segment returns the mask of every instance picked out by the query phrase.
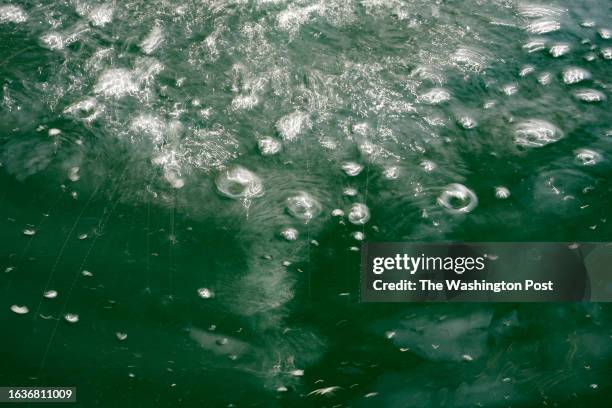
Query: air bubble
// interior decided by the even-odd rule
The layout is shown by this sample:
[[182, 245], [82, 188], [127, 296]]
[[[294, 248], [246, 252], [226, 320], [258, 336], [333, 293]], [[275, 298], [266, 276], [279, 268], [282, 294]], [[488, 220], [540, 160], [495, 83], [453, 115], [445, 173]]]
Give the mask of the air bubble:
[[10, 308], [11, 311], [17, 314], [22, 315], [26, 314], [30, 311], [29, 310], [27, 306], [21, 306], [13, 304]]
[[241, 166], [234, 166], [222, 172], [216, 179], [216, 186], [219, 193], [226, 197], [234, 199], [243, 199], [247, 200], [262, 196], [264, 192], [262, 183], [260, 179], [256, 174]]
[[309, 194], [305, 192], [299, 192], [298, 194], [287, 199], [287, 209], [290, 214], [295, 217], [306, 222], [307, 222], [319, 215], [322, 210], [320, 203], [313, 197]]
[[210, 289], [206, 288], [199, 288], [197, 292], [199, 297], [205, 299], [210, 299], [214, 297], [214, 294]]
[[591, 78], [591, 74], [587, 70], [580, 68], [575, 67], [571, 67], [565, 69], [562, 74], [564, 84], [575, 84]]
[[584, 166], [593, 166], [599, 163], [602, 159], [602, 155], [594, 150], [583, 148], [584, 149], [579, 149], [575, 151], [575, 156], [578, 163]]
[[501, 199], [505, 199], [509, 198], [511, 194], [509, 189], [503, 186], [499, 186], [495, 188], [495, 194], [496, 198]]
[[584, 102], [593, 103], [600, 102], [606, 100], [606, 95], [601, 92], [596, 90], [588, 89], [581, 89], [583, 90], [578, 90], [573, 93], [574, 97], [579, 100]]
[[431, 105], [435, 105], [443, 103], [448, 101], [451, 97], [450, 93], [446, 90], [442, 88], [435, 88], [422, 95], [421, 94], [420, 99], [426, 103]]
[[548, 122], [536, 119], [532, 119], [521, 122], [515, 127], [515, 134], [514, 141], [517, 145], [528, 148], [541, 147], [557, 141], [563, 138], [563, 132], [555, 126]]
[[298, 231], [294, 228], [285, 228], [280, 233], [283, 238], [288, 241], [294, 241], [298, 239], [299, 235]]
[[364, 167], [364, 166], [358, 163], [352, 162], [347, 162], [342, 165], [342, 170], [349, 176], [356, 176], [360, 174]]
[[43, 296], [48, 299], [53, 299], [57, 297], [58, 293], [57, 291], [53, 290], [48, 290], [44, 292]]
[[77, 314], [68, 313], [64, 315], [64, 319], [69, 323], [71, 323], [73, 324], [78, 322], [79, 320], [79, 315]]
[[438, 204], [444, 208], [449, 212], [455, 214], [469, 213], [477, 206], [478, 200], [475, 193], [462, 184], [454, 183], [447, 186], [437, 200]]
[[361, 225], [365, 224], [369, 221], [370, 217], [370, 213], [369, 208], [364, 204], [360, 203], [356, 203], [351, 206], [348, 216], [349, 222], [356, 225]]
[[280, 152], [282, 144], [277, 140], [271, 137], [264, 137], [266, 138], [259, 139], [257, 143], [260, 152], [262, 156], [269, 156], [274, 155]]

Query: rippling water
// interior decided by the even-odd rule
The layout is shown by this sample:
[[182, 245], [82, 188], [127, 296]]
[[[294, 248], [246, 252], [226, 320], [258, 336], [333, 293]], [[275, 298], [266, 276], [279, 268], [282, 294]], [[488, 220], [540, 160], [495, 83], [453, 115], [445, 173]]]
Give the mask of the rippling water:
[[11, 2], [0, 5], [0, 70], [2, 78], [0, 109], [0, 207], [2, 326], [1, 385], [76, 385], [81, 405], [246, 406], [590, 406], [608, 401], [612, 392], [612, 313], [606, 304], [528, 305], [358, 304], [360, 241], [610, 241], [612, 115], [609, 102], [612, 68], [612, 5], [606, 0], [576, 2], [375, 0], [349, 1], [207, 0], [194, 2], [128, 1]]

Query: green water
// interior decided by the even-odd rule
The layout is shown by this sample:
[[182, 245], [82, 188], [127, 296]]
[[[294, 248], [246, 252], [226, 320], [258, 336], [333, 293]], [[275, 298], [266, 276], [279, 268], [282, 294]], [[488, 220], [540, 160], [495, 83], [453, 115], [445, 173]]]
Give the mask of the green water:
[[611, 195], [612, 112], [609, 103], [612, 73], [612, 17], [610, 1], [480, 1], [370, 0], [358, 1], [206, 1], [15, 2], [0, 4], [0, 301], [0, 385], [77, 386], [78, 406], [328, 406], [455, 407], [608, 406], [612, 393], [612, 309], [606, 304], [359, 304], [359, 241], [612, 241]]

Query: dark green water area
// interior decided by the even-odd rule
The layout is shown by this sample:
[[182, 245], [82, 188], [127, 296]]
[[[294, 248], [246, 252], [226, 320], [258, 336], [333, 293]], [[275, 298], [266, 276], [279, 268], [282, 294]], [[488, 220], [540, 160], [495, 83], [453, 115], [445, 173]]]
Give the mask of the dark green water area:
[[0, 386], [76, 386], [78, 406], [124, 407], [577, 407], [610, 406], [612, 395], [612, 306], [602, 303], [360, 304], [359, 299], [361, 242], [518, 241], [612, 241], [612, 2], [604, 0], [548, 1], [319, 0], [67, 1], [1, 1], [0, 15]]

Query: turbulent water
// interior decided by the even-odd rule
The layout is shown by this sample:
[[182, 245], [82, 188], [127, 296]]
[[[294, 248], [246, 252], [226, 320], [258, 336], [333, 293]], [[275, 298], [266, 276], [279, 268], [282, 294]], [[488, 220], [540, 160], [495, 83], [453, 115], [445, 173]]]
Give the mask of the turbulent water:
[[612, 394], [612, 310], [605, 304], [424, 304], [359, 304], [360, 243], [366, 241], [610, 241], [612, 122], [612, 4], [605, 0], [541, 2], [502, 0], [429, 1], [423, 0], [300, 1], [271, 0], [131, 1], [66, 1], [58, 2], [25, 1], [0, 4], [0, 201], [1, 385], [75, 386], [81, 406], [500, 406], [589, 406], [608, 403]]

